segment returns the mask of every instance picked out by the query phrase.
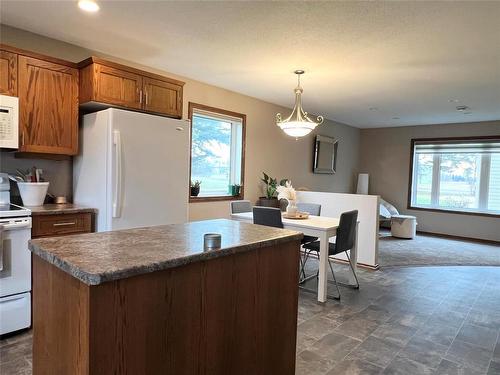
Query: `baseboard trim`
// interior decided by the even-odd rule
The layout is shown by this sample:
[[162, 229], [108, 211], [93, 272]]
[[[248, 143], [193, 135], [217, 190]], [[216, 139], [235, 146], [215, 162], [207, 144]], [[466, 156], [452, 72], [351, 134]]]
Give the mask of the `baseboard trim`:
[[446, 238], [459, 240], [471, 242], [477, 242], [489, 244], [500, 245], [500, 241], [490, 240], [471, 237], [460, 236], [447, 234], [438, 233], [423, 231], [418, 230], [416, 234], [423, 234], [436, 237]]
[[[379, 270], [379, 264], [373, 265], [366, 264], [358, 262], [357, 265], [358, 267], [371, 270]], [[338, 259], [334, 259], [334, 261], [339, 263], [348, 264], [348, 261], [346, 260]]]

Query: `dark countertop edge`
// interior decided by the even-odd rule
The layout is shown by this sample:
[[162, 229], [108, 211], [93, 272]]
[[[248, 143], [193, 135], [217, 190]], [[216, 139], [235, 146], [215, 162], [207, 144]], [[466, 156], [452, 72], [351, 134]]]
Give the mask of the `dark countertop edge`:
[[273, 238], [258, 242], [254, 242], [205, 252], [169, 260], [156, 264], [145, 265], [138, 267], [125, 268], [119, 271], [112, 271], [108, 273], [98, 274], [92, 274], [79, 269], [75, 273], [76, 266], [72, 265], [65, 261], [42, 249], [30, 241], [29, 246], [30, 251], [39, 257], [89, 286], [95, 286], [106, 282], [115, 281], [123, 279], [182, 266], [195, 262], [202, 261], [235, 254], [270, 246], [274, 244], [279, 244], [302, 239], [304, 234], [296, 231], [296, 234]]
[[[31, 212], [31, 216], [36, 216], [53, 215], [64, 214], [87, 213], [97, 214], [99, 209], [88, 207], [56, 207], [49, 209], [42, 209], [38, 211], [36, 207], [27, 207]], [[39, 206], [42, 207], [44, 206]]]

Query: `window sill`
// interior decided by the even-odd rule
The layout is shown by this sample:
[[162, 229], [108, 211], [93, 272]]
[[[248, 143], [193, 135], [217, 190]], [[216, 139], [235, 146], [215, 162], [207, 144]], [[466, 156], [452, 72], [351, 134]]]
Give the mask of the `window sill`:
[[210, 202], [225, 201], [242, 200], [244, 196], [240, 195], [232, 196], [229, 195], [225, 196], [191, 196], [189, 197], [189, 201], [190, 203], [203, 202]]
[[463, 215], [482, 216], [496, 218], [500, 218], [500, 214], [495, 213], [483, 212], [467, 211], [463, 211], [447, 209], [438, 208], [424, 207], [413, 206], [409, 206], [406, 208], [413, 210], [427, 211], [434, 212], [444, 213], [455, 214]]

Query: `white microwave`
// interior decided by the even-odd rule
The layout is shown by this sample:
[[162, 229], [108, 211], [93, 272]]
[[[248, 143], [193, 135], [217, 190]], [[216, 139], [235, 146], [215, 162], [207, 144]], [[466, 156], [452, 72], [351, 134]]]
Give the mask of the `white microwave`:
[[12, 148], [17, 149], [19, 145], [19, 98], [5, 95], [0, 95], [0, 148]]

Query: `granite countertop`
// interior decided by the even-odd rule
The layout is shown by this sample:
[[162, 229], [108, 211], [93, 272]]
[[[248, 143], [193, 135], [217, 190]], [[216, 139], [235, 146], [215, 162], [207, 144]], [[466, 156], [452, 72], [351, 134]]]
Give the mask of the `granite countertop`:
[[[38, 256], [88, 285], [97, 285], [102, 283], [175, 267], [220, 256], [225, 256], [294, 240], [300, 240], [304, 235], [299, 232], [222, 219], [158, 226], [125, 230], [30, 240], [29, 249]], [[218, 250], [203, 251], [203, 237], [204, 233], [218, 233], [222, 235], [222, 248]]]
[[26, 207], [32, 212], [32, 216], [43, 215], [65, 214], [84, 213], [97, 213], [97, 209], [78, 205], [69, 203], [65, 204], [45, 204], [41, 206], [36, 206]]

